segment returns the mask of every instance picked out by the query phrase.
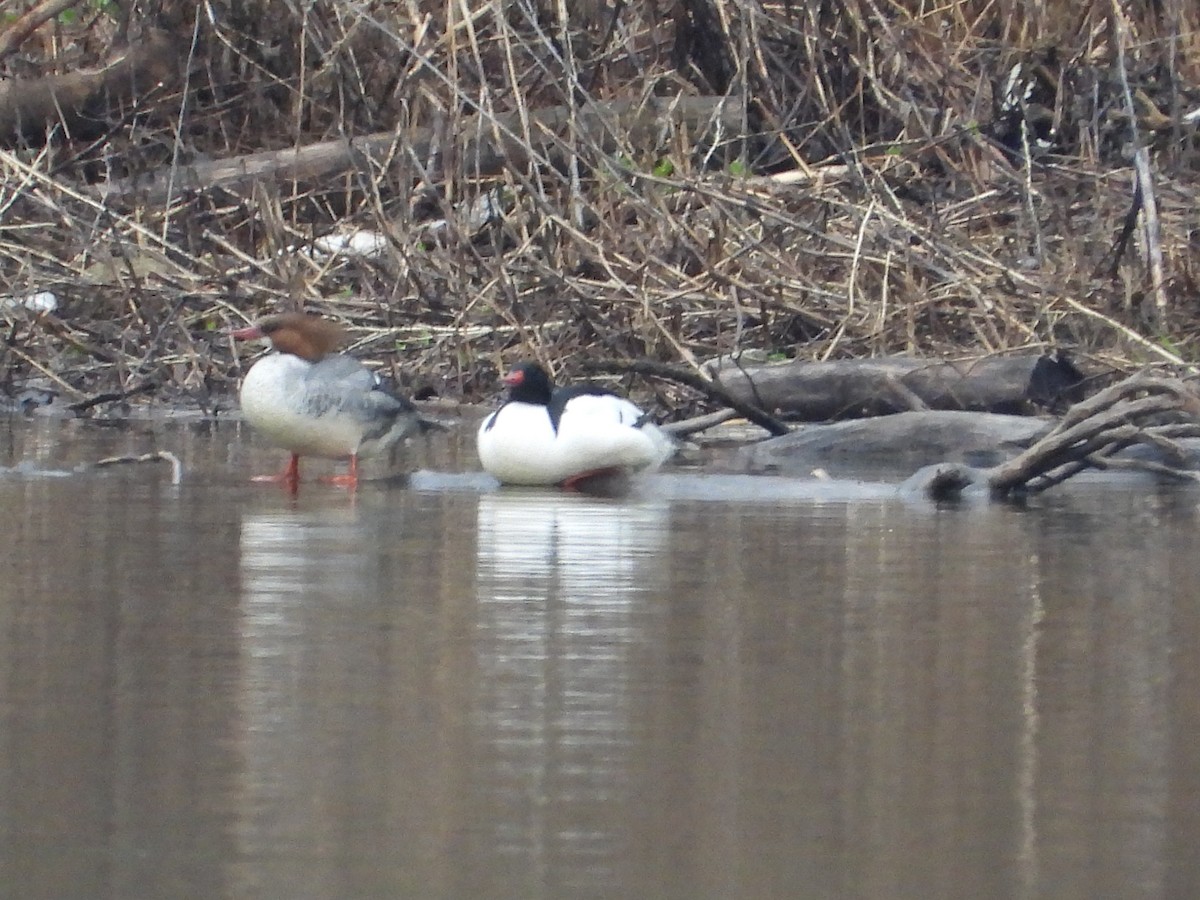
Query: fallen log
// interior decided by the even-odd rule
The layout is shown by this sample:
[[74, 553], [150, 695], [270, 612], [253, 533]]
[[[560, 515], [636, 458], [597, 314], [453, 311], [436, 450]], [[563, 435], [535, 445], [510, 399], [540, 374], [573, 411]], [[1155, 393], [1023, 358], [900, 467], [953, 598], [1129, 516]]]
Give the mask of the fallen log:
[[801, 427], [788, 434], [742, 447], [734, 457], [734, 467], [746, 473], [804, 476], [820, 468], [835, 476], [861, 477], [867, 474], [897, 477], [933, 464], [950, 463], [975, 467], [994, 466], [1019, 455], [1052, 427], [1049, 421], [1032, 417], [958, 411], [930, 410]]
[[752, 474], [809, 475], [818, 470], [840, 477], [892, 477], [918, 470], [900, 484], [900, 493], [940, 500], [971, 494], [995, 499], [1034, 494], [1060, 484], [1083, 471], [1134, 471], [1172, 480], [1200, 481], [1200, 394], [1181, 380], [1139, 373], [1075, 405], [1059, 420], [960, 411], [930, 410], [800, 427], [789, 434], [744, 447], [735, 456], [735, 467]]
[[[454, 156], [463, 172], [472, 175], [496, 175], [507, 167], [523, 167], [532, 159], [543, 159], [556, 166], [564, 162], [570, 141], [596, 145], [606, 152], [615, 152], [623, 146], [657, 149], [670, 128], [685, 129], [697, 141], [708, 135], [735, 133], [741, 122], [737, 104], [724, 97], [649, 97], [585, 105], [578, 109], [562, 106], [529, 111], [527, 134], [521, 113], [469, 117], [456, 131], [465, 144]], [[280, 150], [259, 152], [228, 159], [195, 162], [175, 168], [111, 181], [94, 188], [100, 198], [120, 203], [164, 204], [172, 194], [220, 188], [234, 193], [248, 192], [257, 181], [293, 181], [308, 182], [332, 180], [350, 170], [383, 166], [389, 160], [414, 158], [425, 164], [438, 146], [453, 137], [440, 128], [420, 127], [401, 134], [393, 130], [351, 139], [340, 139]]]
[[180, 63], [174, 39], [165, 32], [150, 29], [144, 37], [117, 54], [99, 69], [48, 75], [38, 78], [17, 78], [0, 81], [0, 145], [11, 146], [21, 142], [38, 143], [44, 140], [48, 128], [60, 122], [70, 136], [90, 139], [104, 133], [108, 126], [105, 113], [110, 103], [135, 101], [158, 84], [168, 83], [177, 77]]
[[958, 362], [896, 356], [871, 359], [816, 362], [795, 361], [779, 364], [741, 367], [725, 359], [712, 373], [730, 395], [788, 420], [831, 421], [930, 409], [983, 411], [1005, 414], [1029, 413], [1040, 408], [1051, 409], [1082, 398], [1083, 376], [1065, 355], [996, 356]]

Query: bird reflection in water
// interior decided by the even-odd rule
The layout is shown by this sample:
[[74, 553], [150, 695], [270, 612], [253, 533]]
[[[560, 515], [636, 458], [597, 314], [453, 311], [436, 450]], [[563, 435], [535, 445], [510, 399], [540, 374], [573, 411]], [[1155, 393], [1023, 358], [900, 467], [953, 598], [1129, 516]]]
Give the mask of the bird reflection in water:
[[662, 612], [655, 603], [657, 563], [666, 535], [668, 507], [540, 491], [501, 491], [480, 496], [477, 521], [478, 675], [476, 729], [492, 745], [478, 778], [498, 810], [490, 819], [501, 832], [478, 836], [482, 850], [504, 858], [545, 855], [549, 865], [597, 880], [587, 886], [601, 891], [607, 874], [598, 867], [626, 856], [629, 829], [615, 819], [615, 794], [638, 791], [631, 751], [637, 720], [634, 714], [646, 627]]

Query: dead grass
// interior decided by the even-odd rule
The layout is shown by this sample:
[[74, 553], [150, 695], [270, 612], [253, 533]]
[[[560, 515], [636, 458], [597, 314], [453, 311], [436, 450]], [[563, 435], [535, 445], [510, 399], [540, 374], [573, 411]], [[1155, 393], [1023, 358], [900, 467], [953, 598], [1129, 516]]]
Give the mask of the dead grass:
[[[1170, 0], [1131, 19], [1113, 2], [806, 2], [702, 0], [680, 3], [384, 2], [246, 2], [132, 4], [123, 19], [97, 13], [63, 26], [6, 63], [11, 75], [45, 74], [61, 59], [101, 60], [114, 37], [153, 21], [180, 36], [185, 73], [131, 110], [109, 110], [112, 132], [90, 141], [54, 135], [48, 145], [0, 149], [0, 295], [53, 290], [63, 303], [52, 315], [0, 308], [9, 328], [0, 355], [0, 389], [14, 397], [34, 385], [83, 404], [103, 393], [217, 405], [230, 395], [241, 371], [220, 328], [267, 310], [296, 305], [345, 320], [359, 355], [378, 362], [411, 391], [474, 400], [494, 394], [498, 368], [532, 356], [571, 376], [595, 358], [648, 359], [695, 367], [708, 357], [754, 348], [779, 358], [829, 359], [906, 352], [950, 357], [1056, 346], [1120, 369], [1156, 362], [1181, 367], [1197, 358], [1197, 122], [1186, 117], [1200, 105], [1200, 35], [1193, 5]], [[391, 157], [324, 183], [263, 182], [247, 191], [179, 192], [166, 204], [117, 206], [95, 191], [109, 178], [347, 136], [426, 127], [439, 135], [434, 152], [419, 158], [399, 139]], [[509, 137], [530, 148], [496, 174], [475, 169], [463, 148], [497, 114], [567, 106], [596, 109], [618, 99], [727, 93], [745, 125], [736, 133], [669, 127], [616, 135], [610, 146], [574, 129], [548, 154], [521, 128]], [[314, 238], [351, 227], [386, 235], [384, 251], [372, 259], [313, 255]], [[697, 411], [696, 394], [659, 384], [660, 399], [683, 414]], [[1144, 145], [1148, 181], [1136, 171], [1133, 147]], [[1146, 200], [1158, 215], [1147, 229]]]

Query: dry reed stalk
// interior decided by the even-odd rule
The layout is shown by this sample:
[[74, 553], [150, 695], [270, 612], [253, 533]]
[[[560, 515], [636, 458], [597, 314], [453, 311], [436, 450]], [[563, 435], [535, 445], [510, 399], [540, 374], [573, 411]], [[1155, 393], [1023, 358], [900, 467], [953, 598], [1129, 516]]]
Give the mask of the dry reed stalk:
[[[614, 5], [595, 18], [573, 4], [315, 2], [300, 16], [255, 17], [254, 5], [212, 0], [211, 17], [177, 22], [195, 35], [184, 88], [135, 112], [130, 126], [64, 163], [59, 148], [0, 153], [0, 296], [55, 285], [65, 296], [56, 324], [18, 310], [4, 312], [24, 329], [20, 353], [4, 357], [3, 385], [43, 381], [84, 399], [156, 382], [169, 400], [229, 394], [240, 371], [227, 346], [203, 336], [228, 318], [297, 303], [345, 320], [375, 363], [469, 400], [491, 395], [495, 372], [521, 355], [543, 359], [568, 377], [594, 362], [644, 359], [697, 371], [706, 358], [754, 347], [779, 356], [832, 359], [906, 351], [953, 356], [1059, 344], [1127, 366], [1151, 359], [1179, 367], [1195, 356], [1198, 330], [1182, 303], [1196, 288], [1189, 253], [1197, 141], [1180, 121], [1152, 130], [1118, 115], [1143, 94], [1176, 116], [1197, 104], [1184, 83], [1155, 88], [1155, 64], [1189, 72], [1188, 11], [1173, 4], [1161, 19], [1146, 8], [1126, 10], [1128, 46], [1109, 29], [1111, 3], [1042, 3], [1033, 16], [1012, 0], [969, 0], [935, 11], [914, 1], [793, 4], [722, 0]], [[84, 182], [186, 163], [192, 154], [221, 158], [391, 130], [395, 139], [340, 178], [174, 195], [167, 204], [117, 209], [94, 198]], [[615, 126], [607, 104], [709, 93], [718, 84], [746, 122], [739, 135], [668, 124], [634, 133]], [[1120, 154], [1132, 127], [1145, 137], [1159, 225], [1150, 258], [1119, 252], [1131, 169]], [[315, 239], [351, 227], [384, 236], [378, 256], [316, 255]], [[506, 165], [495, 175], [464, 166], [479, 138], [505, 150]], [[537, 131], [538, 111], [568, 106], [567, 126], [550, 143]], [[708, 403], [698, 392], [675, 386], [664, 395], [689, 415]], [[84, 36], [95, 55], [114, 25], [99, 17]], [[418, 154], [404, 135], [434, 127], [436, 139]], [[1126, 90], [1114, 88], [1116, 52], [1123, 47]], [[479, 225], [471, 212], [484, 199], [499, 210]], [[1057, 127], [1053, 157], [1040, 148], [1048, 121]], [[597, 116], [605, 131], [581, 127], [583, 116]], [[106, 347], [108, 362], [76, 346]]]

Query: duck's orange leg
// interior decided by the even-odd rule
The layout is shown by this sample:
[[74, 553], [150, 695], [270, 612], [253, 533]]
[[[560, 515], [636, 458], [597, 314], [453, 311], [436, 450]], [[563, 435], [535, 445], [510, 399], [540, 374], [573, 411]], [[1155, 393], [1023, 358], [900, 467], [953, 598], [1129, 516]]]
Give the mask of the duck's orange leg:
[[292, 453], [288, 464], [282, 472], [274, 475], [262, 475], [254, 476], [251, 480], [255, 482], [282, 483], [289, 487], [293, 492], [298, 489], [299, 481], [299, 454]]
[[346, 487], [351, 489], [355, 489], [358, 483], [357, 460], [357, 454], [352, 454], [349, 459], [349, 464], [348, 471], [344, 474], [334, 475], [323, 477], [321, 480], [328, 483]]

